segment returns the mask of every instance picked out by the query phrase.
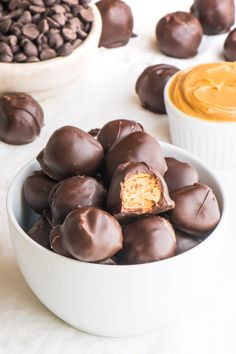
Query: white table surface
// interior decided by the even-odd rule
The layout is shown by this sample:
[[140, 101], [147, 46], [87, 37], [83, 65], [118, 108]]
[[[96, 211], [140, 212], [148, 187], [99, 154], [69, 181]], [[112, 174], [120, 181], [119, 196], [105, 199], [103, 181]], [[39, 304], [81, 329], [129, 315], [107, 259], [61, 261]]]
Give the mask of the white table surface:
[[157, 20], [168, 12], [179, 10], [188, 10], [192, 0], [171, 1], [145, 0], [129, 0], [135, 19], [135, 32], [139, 36], [131, 40], [126, 47], [110, 50], [100, 49], [91, 69], [85, 78], [79, 80], [70, 87], [62, 90], [59, 95], [43, 103], [45, 114], [45, 125], [39, 138], [31, 144], [19, 147], [10, 146], [0, 143], [0, 313], [0, 353], [63, 354], [77, 353], [82, 354], [225, 354], [236, 354], [236, 234], [235, 230], [236, 170], [216, 171], [226, 187], [231, 204], [229, 220], [229, 232], [225, 234], [225, 243], [223, 247], [221, 260], [213, 278], [209, 280], [207, 287], [199, 289], [198, 302], [194, 304], [191, 313], [182, 310], [182, 315], [170, 324], [151, 334], [134, 338], [118, 339], [100, 338], [86, 334], [72, 328], [54, 316], [38, 301], [25, 282], [18, 269], [11, 246], [8, 228], [5, 203], [7, 188], [12, 178], [25, 163], [34, 158], [46, 142], [53, 130], [65, 124], [73, 124], [87, 130], [95, 127], [99, 127], [109, 120], [123, 117], [141, 122], [147, 130], [161, 140], [170, 141], [166, 117], [153, 114], [141, 108], [135, 94], [134, 87], [137, 77], [146, 66], [159, 63], [168, 63], [184, 68], [196, 63], [222, 60], [221, 50], [225, 36], [204, 37], [198, 56], [188, 60], [178, 60], [166, 57], [159, 52], [155, 45], [155, 27]]

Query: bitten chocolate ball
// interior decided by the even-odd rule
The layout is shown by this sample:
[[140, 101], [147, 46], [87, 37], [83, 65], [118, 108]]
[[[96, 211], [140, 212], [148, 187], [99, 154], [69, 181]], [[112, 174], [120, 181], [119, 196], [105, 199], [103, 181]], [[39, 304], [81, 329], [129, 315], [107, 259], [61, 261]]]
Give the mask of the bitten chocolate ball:
[[164, 176], [164, 178], [168, 187], [168, 189], [170, 193], [174, 191], [193, 184], [198, 182], [199, 180], [199, 176], [197, 170], [191, 165], [185, 162], [183, 162], [171, 157], [167, 157], [165, 159], [168, 168]]
[[32, 227], [28, 230], [27, 234], [36, 242], [42, 246], [50, 250], [50, 234], [51, 228], [49, 224], [44, 216], [40, 216], [35, 222]]
[[49, 207], [48, 198], [50, 193], [52, 189], [56, 184], [57, 183], [42, 172], [44, 171], [35, 171], [34, 173], [27, 178], [24, 184], [23, 189], [24, 197], [28, 205], [36, 212], [40, 214], [42, 214], [45, 209], [46, 211]]
[[154, 172], [159, 172], [162, 176], [166, 171], [167, 167], [162, 150], [158, 142], [152, 136], [147, 133], [143, 132], [135, 132], [125, 137], [112, 146], [108, 151], [106, 155], [105, 161], [105, 165], [106, 175], [110, 181], [115, 171], [119, 164], [126, 162], [145, 162], [150, 168]]
[[196, 17], [190, 13], [184, 12], [175, 12], [167, 15], [160, 19], [157, 25], [156, 30], [156, 35], [158, 46], [161, 52], [162, 52], [168, 56], [178, 58], [189, 58], [195, 56], [196, 54], [202, 38], [203, 31], [200, 23]]
[[119, 120], [114, 120], [107, 123], [102, 127], [98, 134], [97, 139], [101, 144], [103, 146], [104, 152], [107, 152], [112, 145], [119, 141], [126, 136], [134, 132], [139, 131], [143, 131], [143, 127], [138, 123], [134, 121], [122, 119], [117, 119]]
[[114, 217], [101, 209], [90, 207], [86, 207], [73, 210], [66, 217], [64, 222], [61, 226], [57, 226], [52, 230], [53, 236], [59, 235], [61, 238], [62, 244], [66, 251], [78, 260], [90, 262], [99, 262], [107, 259], [113, 256], [122, 246], [123, 239], [121, 227]]
[[4, 95], [0, 99], [0, 140], [8, 144], [16, 145], [20, 145], [29, 143], [33, 141], [39, 134], [43, 125], [44, 120], [44, 116], [43, 111], [39, 104], [30, 96], [24, 93], [13, 93]]
[[191, 12], [198, 18], [201, 23], [204, 33], [210, 35], [214, 35], [227, 32], [234, 23], [235, 15], [235, 7], [234, 0], [195, 0], [191, 8]]
[[167, 82], [170, 78], [170, 77], [180, 70], [174, 66], [165, 64], [159, 64], [157, 65], [150, 66], [145, 69], [139, 77], [136, 83], [135, 89], [141, 101], [143, 107], [155, 113], [163, 114], [166, 113], [165, 105], [164, 100], [164, 89]]
[[176, 191], [171, 193], [171, 197], [175, 202], [175, 208], [169, 212], [171, 222], [174, 227], [187, 233], [193, 236], [198, 236], [202, 237], [205, 236], [216, 227], [220, 220], [220, 212], [217, 200], [212, 190], [209, 186], [202, 184], [197, 183], [192, 186], [185, 187]]
[[166, 219], [158, 216], [153, 216], [137, 220], [127, 225], [123, 229], [123, 233], [124, 241], [122, 250], [117, 253], [117, 258], [120, 263], [129, 264], [144, 263], [158, 261], [174, 256], [176, 248], [176, 241], [174, 229]]
[[223, 54], [224, 54], [224, 58], [228, 61], [236, 61], [236, 28], [230, 32], [226, 39], [224, 43]]
[[99, 45], [100, 47], [113, 48], [123, 46], [127, 44], [132, 35], [133, 25], [133, 18], [131, 10], [129, 6], [124, 2], [120, 0], [102, 0], [96, 3], [97, 6], [102, 18], [102, 31]]
[[159, 214], [170, 209], [174, 208], [174, 203], [169, 196], [166, 184], [160, 173], [151, 171], [147, 164], [143, 163], [135, 163], [130, 162], [119, 165], [114, 173], [109, 189], [107, 201], [107, 210], [112, 214], [120, 221], [121, 221], [150, 214]]
[[95, 179], [91, 177], [81, 176], [75, 176], [67, 179], [57, 184], [53, 189], [50, 194], [49, 201], [50, 206], [52, 215], [52, 225], [62, 224], [67, 214], [74, 209], [82, 207], [88, 207], [92, 206], [101, 208], [105, 206], [106, 200], [106, 191], [104, 187]]
[[195, 237], [197, 236], [192, 237], [189, 235], [179, 230], [175, 229], [176, 241], [176, 255], [178, 255], [183, 253], [195, 247], [200, 243], [202, 242], [202, 239], [199, 237]]
[[55, 131], [51, 136], [46, 146], [37, 157], [43, 171], [50, 177], [58, 181], [77, 175], [94, 175], [98, 170], [103, 158], [103, 149], [99, 142], [91, 136], [91, 135], [76, 127], [70, 126], [65, 126]]

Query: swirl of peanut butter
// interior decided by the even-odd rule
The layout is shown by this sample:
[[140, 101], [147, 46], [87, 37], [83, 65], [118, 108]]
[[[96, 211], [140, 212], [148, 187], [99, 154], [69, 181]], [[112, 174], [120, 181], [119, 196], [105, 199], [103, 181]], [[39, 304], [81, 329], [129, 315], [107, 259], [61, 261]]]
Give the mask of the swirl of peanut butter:
[[227, 121], [236, 122], [236, 62], [219, 62], [215, 63], [211, 63], [198, 65], [189, 69], [181, 71], [175, 74], [171, 80], [168, 93], [171, 100], [176, 107], [187, 114], [201, 119], [215, 121]]

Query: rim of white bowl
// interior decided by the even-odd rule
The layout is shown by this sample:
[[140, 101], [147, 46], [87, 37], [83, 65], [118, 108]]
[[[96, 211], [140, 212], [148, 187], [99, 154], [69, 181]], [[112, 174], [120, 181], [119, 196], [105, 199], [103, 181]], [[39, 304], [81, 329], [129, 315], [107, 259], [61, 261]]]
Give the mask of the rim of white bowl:
[[183, 258], [188, 254], [196, 252], [196, 249], [200, 249], [202, 247], [206, 247], [211, 241], [215, 237], [212, 237], [216, 230], [220, 229], [227, 223], [225, 223], [228, 213], [228, 201], [227, 194], [225, 191], [225, 187], [222, 186], [218, 178], [209, 166], [200, 159], [193, 154], [183, 149], [171, 144], [164, 142], [158, 140], [163, 150], [171, 146], [174, 149], [181, 154], [185, 154], [189, 158], [193, 160], [197, 164], [198, 164], [206, 170], [211, 179], [213, 179], [217, 187], [221, 194], [222, 198], [221, 218], [219, 223], [209, 236], [200, 243], [191, 249], [178, 255], [163, 260], [146, 263], [126, 265], [114, 265], [104, 264], [85, 262], [63, 256], [45, 248], [32, 239], [28, 235], [22, 228], [19, 224], [16, 218], [15, 214], [13, 210], [13, 203], [14, 197], [13, 192], [15, 183], [24, 171], [32, 164], [37, 162], [35, 159], [30, 161], [20, 169], [11, 182], [7, 193], [6, 204], [9, 221], [14, 227], [16, 230], [24, 239], [42, 252], [51, 256], [59, 259], [63, 262], [69, 262], [78, 263], [84, 266], [93, 267], [103, 269], [110, 267], [110, 269], [127, 269], [131, 269], [135, 268], [140, 267], [140, 268], [155, 267], [159, 264], [164, 264], [174, 262], [181, 258]]
[[[188, 114], [183, 111], [176, 106], [171, 99], [169, 95], [169, 88], [176, 75], [180, 72], [178, 71], [170, 78], [165, 86], [164, 91], [164, 96], [165, 102], [169, 102], [168, 103], [172, 108], [174, 110], [183, 116], [183, 118], [188, 119], [188, 120], [191, 119], [196, 122], [210, 126], [209, 125], [213, 126], [212, 125], [214, 124], [218, 126], [221, 124], [234, 125], [236, 125], [236, 122], [232, 121], [219, 121], [215, 120], [213, 121], [201, 118], [202, 117], [196, 117]], [[168, 117], [170, 116], [167, 113]], [[181, 70], [182, 71], [185, 69]]]
[[56, 64], [63, 64], [63, 65], [67, 62], [69, 63], [82, 52], [85, 50], [90, 43], [91, 39], [97, 35], [101, 36], [102, 25], [102, 21], [100, 13], [96, 5], [91, 3], [91, 7], [94, 15], [94, 20], [93, 20], [91, 29], [86, 39], [76, 48], [73, 51], [70, 55], [66, 56], [60, 56], [50, 59], [43, 61], [32, 63], [16, 63], [14, 62], [10, 63], [6, 63], [0, 62], [0, 70], [4, 70], [10, 74], [12, 69], [17, 70], [21, 70], [24, 68], [28, 68], [31, 70], [36, 70], [44, 68], [45, 69], [49, 69]]

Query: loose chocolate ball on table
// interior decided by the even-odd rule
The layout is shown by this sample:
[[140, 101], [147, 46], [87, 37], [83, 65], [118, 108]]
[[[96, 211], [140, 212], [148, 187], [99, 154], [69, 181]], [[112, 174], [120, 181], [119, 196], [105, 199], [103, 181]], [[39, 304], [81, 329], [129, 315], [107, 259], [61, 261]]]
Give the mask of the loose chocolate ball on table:
[[198, 182], [199, 180], [199, 176], [197, 170], [191, 165], [185, 162], [183, 162], [171, 157], [166, 157], [165, 160], [167, 164], [167, 168], [168, 168], [164, 176], [165, 181], [168, 187], [168, 189], [170, 193], [174, 191], [193, 184]]
[[159, 20], [156, 29], [156, 33], [157, 43], [160, 50], [162, 52], [168, 56], [178, 58], [190, 58], [196, 55], [202, 38], [203, 31], [200, 23], [196, 17], [190, 13], [184, 12], [176, 12], [168, 14]]
[[131, 10], [129, 6], [124, 2], [120, 0], [102, 0], [96, 3], [96, 7], [97, 6], [102, 18], [102, 30], [99, 47], [113, 48], [123, 46], [127, 44], [132, 35], [133, 25], [133, 18]]
[[235, 15], [235, 7], [234, 0], [195, 0], [191, 8], [191, 12], [198, 18], [203, 28], [204, 33], [210, 35], [214, 35], [222, 33], [227, 32], [234, 23]]
[[119, 263], [128, 264], [137, 264], [158, 261], [174, 256], [176, 249], [176, 241], [174, 229], [169, 222], [165, 218], [157, 216], [151, 216], [131, 222], [123, 228], [123, 247], [116, 255]]
[[125, 137], [121, 140], [114, 144], [108, 151], [105, 158], [105, 169], [108, 180], [112, 180], [111, 179], [114, 173], [119, 164], [126, 162], [145, 162], [150, 168], [154, 172], [158, 172], [162, 175], [166, 172], [167, 168], [163, 153], [161, 148], [158, 142], [152, 136], [147, 133], [143, 132], [135, 132]]
[[223, 54], [224, 54], [224, 58], [228, 61], [236, 61], [236, 29], [235, 29], [231, 31], [227, 37], [224, 43]]
[[52, 225], [62, 224], [67, 214], [74, 209], [82, 207], [88, 207], [90, 206], [103, 208], [106, 203], [106, 191], [104, 187], [95, 179], [91, 177], [83, 176], [76, 176], [64, 180], [56, 185], [53, 189], [50, 194], [49, 201], [50, 206], [52, 215]]
[[178, 255], [183, 253], [193, 248], [202, 242], [202, 238], [194, 236], [195, 237], [191, 237], [191, 235], [189, 235], [177, 229], [175, 229], [176, 243], [176, 255]]
[[36, 242], [42, 246], [50, 250], [50, 234], [51, 228], [49, 224], [44, 216], [40, 216], [35, 222], [31, 228], [27, 231], [27, 234]]
[[16, 145], [20, 145], [29, 143], [33, 141], [39, 134], [43, 125], [44, 120], [44, 116], [43, 111], [39, 104], [29, 95], [25, 93], [10, 93], [0, 97], [0, 140], [8, 144]]
[[43, 173], [43, 171], [35, 171], [34, 173], [27, 178], [25, 182], [23, 187], [24, 197], [28, 205], [36, 212], [40, 214], [42, 214], [44, 210], [45, 210], [49, 209], [49, 205], [48, 198], [50, 193], [52, 189], [56, 184], [56, 181], [53, 180]]
[[159, 64], [157, 65], [150, 66], [145, 69], [139, 77], [136, 83], [135, 89], [141, 101], [143, 107], [153, 112], [162, 114], [166, 113], [165, 105], [164, 100], [164, 89], [167, 82], [175, 73], [180, 70], [174, 66], [165, 64]]
[[107, 201], [107, 210], [112, 214], [120, 221], [124, 221], [139, 217], [142, 215], [154, 214], [158, 214], [171, 209], [174, 208], [174, 203], [170, 198], [166, 184], [162, 176], [157, 172], [151, 171], [147, 164], [138, 162], [137, 163], [129, 162], [119, 165], [114, 173], [109, 189]]
[[123, 237], [121, 227], [114, 217], [106, 212], [100, 209], [92, 207], [85, 207], [71, 211], [66, 217], [64, 222], [61, 226], [57, 226], [53, 229], [51, 234], [53, 237], [60, 236], [62, 244], [66, 251], [75, 258], [82, 261], [93, 262], [101, 262], [111, 257], [122, 248]]
[[58, 181], [77, 175], [94, 175], [98, 170], [101, 164], [103, 157], [103, 149], [100, 143], [89, 134], [76, 127], [70, 126], [65, 126], [55, 131], [50, 137], [46, 146], [37, 157], [43, 171], [50, 177]]
[[134, 121], [123, 119], [117, 119], [119, 120], [114, 120], [107, 123], [101, 128], [98, 134], [97, 139], [101, 144], [103, 147], [105, 154], [109, 149], [109, 148], [117, 142], [119, 141], [126, 136], [134, 132], [138, 131], [142, 131], [144, 130], [141, 124], [138, 123]]
[[212, 190], [209, 186], [202, 184], [197, 183], [191, 186], [188, 186], [171, 193], [171, 197], [175, 202], [175, 208], [169, 211], [170, 220], [173, 226], [178, 229], [190, 235], [202, 237], [206, 236], [216, 227], [220, 220], [220, 212], [217, 200]]

